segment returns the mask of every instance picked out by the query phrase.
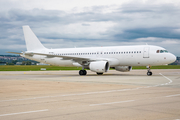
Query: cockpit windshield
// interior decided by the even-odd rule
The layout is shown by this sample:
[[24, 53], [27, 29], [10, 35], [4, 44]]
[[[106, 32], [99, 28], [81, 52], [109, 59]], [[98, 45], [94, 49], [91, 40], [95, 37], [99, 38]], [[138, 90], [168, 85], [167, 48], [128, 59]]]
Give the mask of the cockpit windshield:
[[166, 50], [157, 50], [156, 53], [168, 53], [168, 51]]

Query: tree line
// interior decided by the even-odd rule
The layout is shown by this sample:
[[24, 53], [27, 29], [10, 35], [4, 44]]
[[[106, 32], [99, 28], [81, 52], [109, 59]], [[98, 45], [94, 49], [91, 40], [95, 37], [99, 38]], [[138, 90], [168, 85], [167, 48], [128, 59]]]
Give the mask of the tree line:
[[[22, 64], [19, 65], [32, 65], [32, 62], [30, 61], [22, 61]], [[7, 61], [6, 64], [7, 65], [17, 65], [15, 64], [19, 61], [15, 60], [12, 60], [14, 61], [8, 63]]]

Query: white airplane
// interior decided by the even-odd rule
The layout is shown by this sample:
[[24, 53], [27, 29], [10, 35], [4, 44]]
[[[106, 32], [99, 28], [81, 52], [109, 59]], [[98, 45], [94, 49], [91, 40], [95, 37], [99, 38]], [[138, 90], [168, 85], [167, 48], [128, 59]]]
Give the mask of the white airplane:
[[149, 76], [153, 74], [152, 73], [150, 69], [150, 66], [168, 64], [174, 62], [176, 60], [176, 56], [170, 53], [165, 49], [161, 47], [157, 46], [149, 45], [124, 46], [100, 47], [96, 47], [78, 48], [74, 48], [52, 49], [48, 49], [44, 47], [36, 36], [30, 28], [29, 26], [23, 26], [23, 31], [24, 33], [27, 50], [26, 52], [17, 53], [15, 52], [9, 52], [7, 53], [19, 54], [24, 57], [33, 60], [48, 64], [59, 66], [75, 66], [82, 67], [82, 70], [79, 71], [79, 75], [86, 75], [87, 73], [85, 69], [89, 69], [94, 72], [95, 72], [99, 75], [101, 75], [109, 70], [109, 68], [112, 68], [118, 71], [126, 72], [131, 70], [133, 68], [130, 66], [147, 66], [148, 71], [147, 72], [148, 77]]

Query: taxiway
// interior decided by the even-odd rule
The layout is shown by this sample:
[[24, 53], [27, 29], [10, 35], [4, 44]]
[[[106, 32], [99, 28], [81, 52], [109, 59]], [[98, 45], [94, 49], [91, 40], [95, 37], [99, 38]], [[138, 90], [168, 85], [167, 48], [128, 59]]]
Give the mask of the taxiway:
[[26, 71], [0, 72], [0, 120], [25, 120], [23, 119], [31, 120], [54, 120], [58, 119], [79, 120], [83, 119], [90, 120], [97, 120], [101, 119], [106, 120], [115, 120], [119, 119], [128, 120], [180, 120], [180, 70], [174, 69], [176, 70], [152, 70], [153, 74], [152, 76], [146, 76], [146, 70], [133, 70], [130, 72], [119, 72], [111, 70], [103, 75], [97, 75], [89, 70], [87, 76], [79, 76], [77, 71]]

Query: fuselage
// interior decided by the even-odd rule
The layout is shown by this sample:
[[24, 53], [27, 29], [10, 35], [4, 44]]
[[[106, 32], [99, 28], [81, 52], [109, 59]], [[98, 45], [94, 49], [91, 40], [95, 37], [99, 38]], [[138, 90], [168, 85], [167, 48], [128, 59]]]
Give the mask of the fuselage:
[[[108, 60], [110, 65], [110, 67], [121, 66], [147, 66], [162, 65], [171, 63], [175, 61], [176, 57], [172, 54], [168, 52], [163, 48], [158, 46], [146, 45], [139, 45], [135, 46], [123, 46], [103, 47], [96, 47], [80, 48], [76, 48], [56, 49], [48, 49], [33, 51], [27, 51], [30, 52], [35, 52], [47, 54], [63, 56], [69, 56], [83, 58], [90, 58], [98, 60]], [[78, 61], [68, 60], [58, 57], [53, 57], [53, 58], [41, 55], [36, 55], [30, 56], [26, 55], [22, 57], [24, 57], [41, 62], [53, 65], [62, 66], [77, 66], [75, 63]]]

